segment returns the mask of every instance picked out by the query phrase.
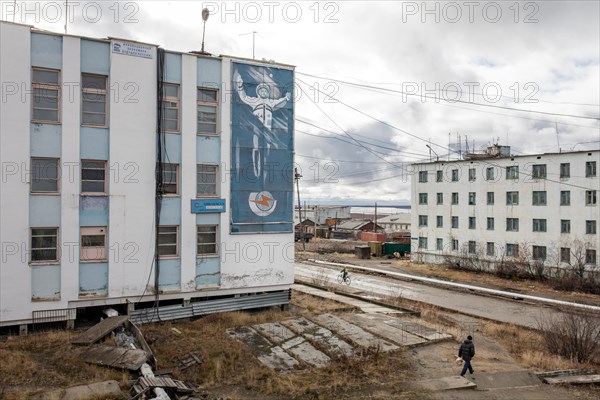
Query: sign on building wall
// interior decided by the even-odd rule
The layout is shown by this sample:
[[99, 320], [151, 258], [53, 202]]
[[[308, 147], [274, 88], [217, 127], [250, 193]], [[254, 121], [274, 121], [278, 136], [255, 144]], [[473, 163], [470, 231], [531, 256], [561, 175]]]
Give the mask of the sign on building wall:
[[145, 58], [152, 58], [152, 46], [129, 42], [123, 41], [113, 41], [111, 44], [112, 52], [118, 54], [140, 57]]
[[231, 187], [231, 233], [284, 232], [291, 232], [293, 225], [293, 122], [294, 109], [293, 104], [293, 71], [284, 69], [233, 63], [232, 70], [233, 99], [232, 104], [232, 127], [231, 156], [232, 164]]
[[191, 201], [191, 213], [220, 213], [225, 212], [225, 199], [195, 199]]

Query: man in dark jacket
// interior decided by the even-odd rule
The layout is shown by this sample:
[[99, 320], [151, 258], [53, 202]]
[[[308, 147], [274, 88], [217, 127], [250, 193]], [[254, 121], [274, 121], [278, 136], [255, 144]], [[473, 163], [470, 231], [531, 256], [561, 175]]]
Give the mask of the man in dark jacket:
[[474, 371], [471, 365], [471, 360], [475, 354], [475, 349], [474, 345], [472, 341], [472, 336], [469, 335], [465, 341], [461, 345], [459, 349], [458, 356], [464, 360], [464, 365], [460, 376], [464, 376], [468, 368], [471, 375]]

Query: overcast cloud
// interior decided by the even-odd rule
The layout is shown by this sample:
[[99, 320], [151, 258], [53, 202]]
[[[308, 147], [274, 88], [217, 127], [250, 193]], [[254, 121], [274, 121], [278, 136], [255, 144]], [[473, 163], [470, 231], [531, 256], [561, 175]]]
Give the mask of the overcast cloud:
[[[98, 37], [119, 37], [157, 44], [172, 51], [200, 50], [202, 38], [201, 9], [207, 5], [213, 12], [206, 25], [206, 51], [252, 58], [252, 31], [257, 31], [255, 38], [256, 57], [297, 66], [297, 72], [296, 143], [296, 160], [302, 171], [301, 190], [307, 199], [364, 199], [405, 203], [410, 201], [410, 180], [406, 167], [412, 162], [429, 159], [428, 141], [439, 156], [447, 159], [449, 135], [453, 144], [461, 134], [463, 150], [466, 136], [477, 150], [493, 142], [510, 145], [515, 154], [559, 151], [588, 149], [600, 147], [600, 10], [598, 1], [472, 2], [313, 1], [283, 2], [203, 2], [199, 1], [93, 2], [72, 2], [73, 21], [68, 28], [71, 34]], [[64, 19], [56, 21], [48, 2], [16, 2], [19, 9], [14, 20], [63, 33]], [[467, 102], [587, 117], [581, 118], [521, 112], [476, 105]], [[2, 19], [12, 21], [12, 1], [2, 1]], [[343, 84], [338, 80], [395, 90], [390, 92]], [[23, 9], [38, 10], [23, 17]], [[443, 101], [459, 97], [464, 103]], [[429, 99], [418, 96], [427, 88]], [[418, 91], [417, 95], [408, 96], [400, 93]], [[97, 17], [97, 5], [101, 5], [102, 15]], [[482, 97], [482, 87], [489, 89]]]

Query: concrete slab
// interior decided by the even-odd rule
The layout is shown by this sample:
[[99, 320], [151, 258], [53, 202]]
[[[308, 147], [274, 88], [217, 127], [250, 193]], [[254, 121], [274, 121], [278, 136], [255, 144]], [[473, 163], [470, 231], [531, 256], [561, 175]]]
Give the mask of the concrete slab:
[[443, 332], [439, 332], [424, 325], [415, 322], [392, 316], [380, 314], [368, 314], [370, 319], [379, 322], [379, 323], [388, 325], [429, 341], [438, 341], [452, 339], [452, 335]]
[[143, 364], [147, 362], [148, 355], [144, 350], [138, 349], [132, 349], [103, 345], [96, 345], [91, 347], [81, 355], [82, 360], [89, 363], [107, 366], [120, 369], [127, 369], [133, 371], [138, 370]]
[[318, 316], [312, 317], [314, 321], [339, 335], [348, 339], [357, 345], [366, 348], [371, 348], [375, 347], [383, 352], [397, 350], [399, 347], [389, 341], [383, 340], [366, 331], [360, 327], [331, 314], [323, 314]]
[[466, 378], [477, 383], [478, 390], [501, 389], [516, 388], [540, 386], [542, 383], [538, 377], [532, 372], [523, 370], [521, 371], [513, 371], [493, 373], [486, 373], [480, 374], [476, 372], [472, 375], [466, 375]]
[[296, 358], [314, 367], [324, 367], [330, 362], [330, 358], [325, 354], [314, 347], [302, 337], [297, 337], [282, 344], [282, 348], [293, 354]]
[[342, 314], [341, 317], [348, 322], [355, 324], [368, 331], [380, 337], [384, 338], [401, 346], [411, 346], [426, 343], [427, 339], [422, 338], [402, 330], [386, 324], [374, 314]]
[[119, 383], [114, 380], [109, 381], [100, 382], [87, 385], [72, 387], [65, 390], [62, 400], [87, 400], [112, 396], [122, 396], [122, 393], [119, 387]]
[[544, 381], [549, 384], [568, 384], [570, 385], [600, 383], [600, 375], [576, 375], [568, 376], [552, 377], [544, 378]]
[[349, 344], [335, 335], [330, 330], [318, 325], [303, 317], [282, 321], [281, 323], [300, 335], [317, 344], [332, 358], [344, 357], [351, 357], [355, 355], [354, 348]]
[[276, 344], [280, 344], [296, 336], [296, 334], [281, 324], [277, 322], [273, 323], [267, 323], [255, 325], [252, 326], [255, 330], [272, 342]]
[[417, 382], [417, 385], [423, 389], [429, 391], [441, 391], [450, 390], [469, 389], [473, 389], [478, 388], [476, 384], [462, 377], [458, 376], [454, 376], [450, 377], [444, 377], [440, 378], [421, 381]]
[[238, 327], [240, 328], [226, 330], [233, 337], [247, 344], [252, 350], [260, 361], [267, 366], [275, 370], [282, 372], [288, 372], [294, 370], [299, 366], [299, 362], [287, 353], [279, 346], [275, 346], [251, 327]]

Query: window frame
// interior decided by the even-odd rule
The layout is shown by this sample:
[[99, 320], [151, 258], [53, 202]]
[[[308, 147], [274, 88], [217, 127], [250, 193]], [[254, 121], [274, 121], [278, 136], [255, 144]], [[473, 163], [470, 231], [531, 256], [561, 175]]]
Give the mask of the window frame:
[[[31, 157], [30, 162], [30, 171], [32, 171], [30, 177], [30, 181], [29, 185], [31, 194], [40, 195], [55, 195], [60, 194], [61, 190], [61, 177], [60, 158], [48, 157]], [[33, 172], [34, 168], [34, 160], [52, 160], [56, 162], [56, 178], [40, 178], [38, 177], [35, 181], [56, 181], [56, 190], [50, 191], [38, 190], [34, 190], [34, 180]]]
[[[81, 73], [81, 125], [85, 126], [101, 128], [108, 128], [109, 112], [109, 103], [108, 76], [99, 74], [87, 73]], [[98, 115], [103, 113], [92, 112], [88, 112], [84, 111], [84, 100], [86, 94], [93, 95], [103, 95], [105, 100], [104, 101], [104, 123], [100, 124], [88, 123], [84, 122], [84, 114], [91, 114]], [[90, 88], [86, 88], [83, 81], [83, 76], [91, 76], [99, 78], [104, 78], [105, 84], [105, 89]]]
[[458, 182], [459, 180], [459, 170], [457, 169], [452, 169], [451, 172], [451, 181], [454, 182]]
[[436, 193], [436, 204], [439, 205], [443, 205], [443, 192], [440, 192]]
[[[108, 192], [108, 185], [107, 172], [108, 174], [107, 165], [107, 160], [96, 160], [87, 159], [81, 160], [80, 177], [80, 193], [83, 195], [106, 195]], [[87, 179], [84, 180], [84, 169], [91, 170], [100, 170], [96, 168], [84, 168], [84, 163], [88, 163], [90, 162], [99, 163], [103, 163], [104, 178], [103, 181], [103, 192], [92, 192], [83, 190], [84, 182], [99, 182], [99, 181]]]
[[535, 179], [546, 179], [547, 177], [547, 168], [546, 164], [536, 164], [532, 165], [532, 178]]
[[459, 244], [458, 239], [452, 239], [452, 251], [458, 251], [459, 249]]
[[570, 248], [561, 247], [559, 251], [560, 262], [570, 264], [571, 260], [571, 253]]
[[596, 265], [597, 263], [597, 251], [594, 249], [586, 249], [585, 254], [585, 264], [588, 265]]
[[[83, 263], [100, 262], [104, 262], [108, 261], [107, 250], [107, 226], [82, 227], [81, 226], [79, 236], [80, 242], [79, 261]], [[84, 236], [103, 236], [103, 245], [99, 246], [84, 246]], [[93, 252], [91, 251], [96, 251], [96, 257], [90, 257], [84, 256], [89, 252]], [[86, 231], [91, 233], [84, 234]]]
[[494, 167], [487, 167], [486, 170], [486, 180], [489, 181], [494, 180], [495, 178], [495, 173], [494, 175], [495, 170]]
[[470, 254], [474, 254], [476, 253], [477, 243], [476, 241], [468, 241], [468, 253]]
[[[180, 254], [180, 230], [179, 225], [159, 225], [157, 234], [159, 235], [157, 242], [159, 257], [161, 259], [172, 259], [179, 258]], [[160, 243], [160, 238], [161, 234], [165, 236], [175, 234], [175, 243], [170, 242], [168, 243]], [[159, 248], [172, 247], [175, 246], [175, 254], [161, 254]], [[161, 232], [161, 229], [173, 229], [174, 227], [174, 231], [166, 232]]]
[[419, 205], [427, 205], [428, 203], [428, 193], [419, 193], [418, 196]]
[[559, 172], [559, 178], [562, 179], [570, 178], [570, 163], [560, 163]]
[[[162, 95], [160, 107], [161, 107], [161, 133], [165, 133], [176, 134], [181, 132], [181, 85], [179, 84], [167, 82], [163, 82]], [[165, 124], [166, 120], [173, 120], [172, 118], [167, 119], [165, 110], [170, 110], [172, 109], [176, 110], [177, 114], [177, 125], [175, 130], [165, 128]], [[165, 88], [166, 86], [177, 87], [177, 97], [167, 96]], [[166, 103], [170, 103], [171, 107], [166, 107]], [[174, 103], [176, 107], [172, 107], [172, 103]]]
[[506, 205], [508, 206], [512, 206], [519, 205], [519, 191], [507, 191], [506, 194]]
[[[180, 194], [180, 166], [179, 164], [171, 163], [163, 163], [163, 177], [162, 196], [167, 197], [178, 197]], [[173, 167], [171, 166], [175, 166], [175, 172], [176, 180], [175, 184], [176, 188], [176, 192], [175, 193], [171, 193], [165, 192], [165, 178], [164, 173], [165, 175], [165, 171], [164, 167]], [[169, 183], [168, 185], [173, 185], [173, 183]]]
[[436, 182], [443, 182], [443, 171], [441, 170], [437, 170], [436, 173]]
[[565, 191], [560, 191], [560, 206], [570, 206], [571, 204], [570, 190], [563, 190]]
[[418, 215], [418, 226], [421, 227], [427, 227], [428, 225], [428, 216], [426, 215]]
[[457, 216], [451, 216], [451, 229], [459, 229], [459, 217]]
[[436, 238], [436, 250], [441, 251], [443, 251], [443, 238]]
[[[61, 109], [62, 89], [61, 91], [62, 81], [61, 70], [59, 69], [32, 66], [31, 71], [31, 83], [32, 93], [31, 104], [32, 102], [31, 111], [31, 123], [48, 124], [53, 124], [57, 125], [61, 124]], [[35, 93], [36, 89], [43, 90], [57, 90], [57, 108], [55, 109], [35, 107], [37, 97]], [[34, 70], [41, 71], [49, 71], [57, 73], [57, 84], [52, 83], [36, 82], [34, 80]], [[57, 120], [51, 120], [35, 119], [35, 109], [42, 110], [49, 110], [53, 111], [56, 110], [57, 116]]]
[[486, 242], [486, 256], [493, 257], [495, 256], [495, 243], [493, 242]]
[[458, 205], [459, 203], [459, 192], [452, 192], [451, 197], [451, 205]]
[[[219, 126], [220, 108], [219, 106], [220, 102], [219, 89], [207, 87], [197, 86], [196, 89], [197, 96], [196, 107], [196, 134], [200, 136], [220, 136]], [[204, 132], [200, 131], [198, 126], [200, 123], [199, 116], [200, 112], [199, 108], [201, 106], [215, 107], [215, 132]], [[211, 101], [203, 100], [199, 99], [201, 90], [215, 92], [215, 102]], [[208, 124], [212, 124], [211, 122], [207, 122], [203, 121], [202, 123]]]
[[515, 258], [518, 257], [519, 253], [519, 245], [515, 243], [506, 243], [506, 256]]
[[438, 215], [437, 217], [436, 215], [436, 228], [443, 228], [443, 216]]
[[532, 260], [537, 261], [545, 261], [547, 257], [547, 248], [548, 247], [544, 246], [533, 245], [532, 248]]
[[476, 217], [470, 217], [472, 216], [468, 217], [468, 229], [472, 230], [476, 229]]
[[495, 192], [487, 192], [486, 195], [486, 204], [489, 205], [494, 205], [495, 203]]
[[519, 170], [518, 165], [514, 165], [512, 166], [507, 166], [506, 169], [506, 179], [509, 180], [514, 180], [519, 179]]
[[518, 232], [519, 230], [519, 218], [506, 218], [506, 231], [509, 232]]
[[490, 231], [494, 231], [495, 229], [495, 221], [494, 217], [487, 217], [487, 230]]
[[476, 168], [469, 168], [468, 173], [468, 178], [469, 182], [473, 182], [476, 181]]
[[535, 218], [533, 219], [532, 220], [532, 231], [535, 232], [547, 232], [547, 219], [543, 219]]
[[596, 177], [597, 175], [597, 165], [596, 161], [586, 161], [586, 168], [585, 166], [586, 177]]
[[563, 234], [570, 234], [571, 232], [571, 220], [569, 219], [561, 219], [560, 222], [560, 229], [561, 229], [560, 233]]
[[[196, 198], [218, 198], [220, 195], [220, 183], [219, 166], [215, 164], [196, 164]], [[198, 185], [211, 185], [211, 182], [199, 182], [200, 177], [201, 175], [200, 168], [210, 167], [215, 169], [212, 171], [202, 171], [203, 175], [201, 176], [206, 176], [210, 174], [214, 174], [214, 193], [210, 194], [201, 194], [198, 189]]]
[[532, 191], [532, 206], [547, 206], [547, 191]]
[[428, 171], [419, 171], [418, 182], [421, 183], [427, 183], [428, 181]]
[[585, 230], [585, 234], [588, 235], [593, 235], [597, 234], [597, 224], [596, 220], [586, 220], [585, 226], [586, 226]]
[[[220, 249], [219, 246], [219, 224], [196, 224], [196, 258], [209, 257], [214, 257], [219, 256]], [[214, 242], [199, 243], [198, 239], [200, 234], [199, 229], [201, 227], [209, 227], [214, 228], [214, 232], [202, 232], [203, 234], [207, 234], [214, 235]], [[199, 251], [199, 245], [207, 246], [214, 245], [215, 253], [205, 253]]]
[[585, 193], [585, 205], [588, 206], [595, 206], [597, 203], [597, 191], [595, 190], [586, 190]]
[[419, 249], [423, 249], [427, 250], [428, 248], [428, 242], [427, 237], [419, 237], [418, 240], [418, 247]]
[[[29, 230], [29, 241], [31, 250], [29, 256], [29, 260], [30, 264], [56, 264], [60, 263], [60, 231], [59, 227], [31, 227]], [[55, 247], [44, 247], [34, 248], [34, 234], [34, 230], [55, 230], [55, 235], [36, 235], [35, 237], [55, 237]], [[55, 258], [53, 259], [34, 260], [33, 257], [35, 251], [42, 251], [54, 248], [55, 252]]]
[[468, 195], [468, 205], [476, 205], [476, 192], [469, 192]]

